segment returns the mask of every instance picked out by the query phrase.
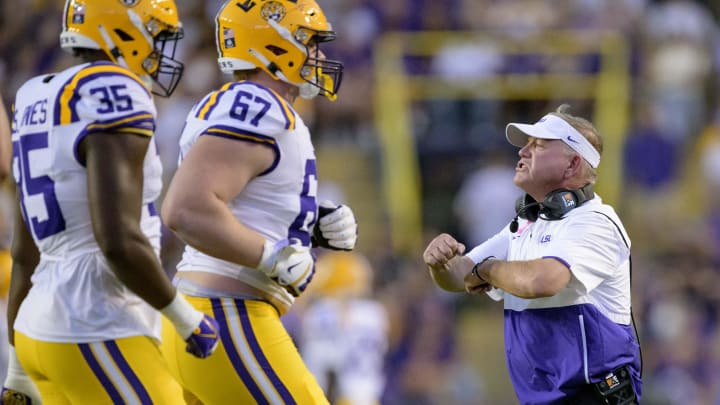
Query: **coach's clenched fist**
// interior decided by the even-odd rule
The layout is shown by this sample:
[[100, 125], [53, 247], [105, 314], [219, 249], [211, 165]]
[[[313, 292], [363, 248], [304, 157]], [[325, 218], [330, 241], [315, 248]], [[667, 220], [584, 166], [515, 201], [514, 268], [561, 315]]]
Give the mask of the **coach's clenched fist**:
[[465, 245], [459, 242], [449, 234], [443, 233], [434, 238], [428, 245], [423, 255], [423, 259], [425, 263], [430, 271], [431, 276], [438, 285], [445, 290], [458, 292], [465, 291], [464, 278], [470, 271], [474, 263], [470, 258], [462, 256], [465, 251]]

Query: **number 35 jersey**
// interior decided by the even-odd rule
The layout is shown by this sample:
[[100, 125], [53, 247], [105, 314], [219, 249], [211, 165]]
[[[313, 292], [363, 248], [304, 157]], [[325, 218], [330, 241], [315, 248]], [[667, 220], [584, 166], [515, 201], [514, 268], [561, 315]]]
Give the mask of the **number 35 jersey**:
[[[79, 151], [80, 141], [95, 133], [112, 133], [118, 136], [153, 136], [156, 112], [152, 97], [139, 77], [122, 67], [108, 62], [96, 62], [74, 66], [57, 74], [35, 77], [24, 84], [17, 93], [14, 105], [12, 141], [13, 145], [13, 175], [19, 190], [20, 206], [26, 225], [41, 253], [41, 260], [32, 278], [33, 286], [22, 306], [15, 327], [32, 338], [53, 341], [88, 341], [143, 334], [157, 336], [159, 319], [150, 306], [125, 287], [110, 270], [94, 237], [87, 191], [87, 172]], [[143, 184], [142, 230], [159, 253], [160, 221], [153, 204], [160, 192], [162, 168], [154, 143], [150, 142], [144, 161], [144, 179], [136, 179]]]
[[[251, 142], [265, 145], [274, 151], [275, 159], [271, 167], [250, 181], [241, 193], [229, 202], [229, 207], [236, 218], [242, 223], [263, 235], [267, 240], [276, 241], [288, 238], [300, 240], [304, 246], [310, 246], [310, 232], [316, 221], [317, 203], [317, 175], [315, 155], [308, 128], [288, 103], [274, 91], [250, 81], [228, 82], [218, 90], [207, 95], [190, 111], [180, 142], [180, 162], [200, 136], [215, 136], [225, 138], [230, 142]], [[286, 307], [280, 309], [283, 313], [293, 302], [292, 296], [283, 288], [256, 269], [245, 267], [209, 256], [187, 245], [182, 259], [178, 266], [178, 271], [204, 271], [237, 279], [269, 294]]]

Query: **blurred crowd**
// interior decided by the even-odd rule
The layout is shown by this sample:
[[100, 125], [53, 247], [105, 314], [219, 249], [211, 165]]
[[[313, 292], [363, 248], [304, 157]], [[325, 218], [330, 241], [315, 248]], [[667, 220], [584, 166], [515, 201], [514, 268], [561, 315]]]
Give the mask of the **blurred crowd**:
[[[338, 101], [299, 102], [319, 148], [350, 147], [378, 162], [380, 153], [373, 113], [374, 43], [388, 31], [484, 31], [519, 40], [562, 29], [607, 30], [621, 33], [630, 51], [630, 124], [623, 142], [623, 173], [620, 197], [614, 204], [633, 239], [633, 293], [634, 315], [642, 346], [646, 404], [720, 404], [720, 97], [720, 2], [685, 0], [319, 0], [339, 38], [322, 50], [346, 65]], [[369, 259], [374, 275], [369, 296], [384, 306], [388, 315], [387, 347], [382, 371], [386, 379], [382, 393], [384, 404], [515, 403], [511, 390], [502, 358], [490, 352], [502, 348], [502, 309], [487, 300], [444, 294], [432, 285], [421, 261], [421, 250], [412, 255], [394, 253], [382, 237], [358, 247]], [[413, 125], [420, 165], [426, 230], [430, 236], [438, 231], [453, 232], [472, 247], [497, 231], [514, 217], [514, 199], [520, 192], [511, 183], [517, 152], [504, 142], [503, 129], [508, 121], [530, 122], [566, 101], [576, 107], [575, 114], [592, 118], [592, 102], [571, 100], [511, 101], [486, 97], [481, 100], [419, 102], [413, 106]], [[17, 88], [28, 78], [75, 63], [58, 45], [63, 0], [19, 0], [0, 3], [0, 92], [8, 109]], [[172, 98], [158, 100], [157, 137], [168, 183], [177, 165], [177, 141], [186, 113], [200, 97], [229, 79], [217, 69], [213, 18], [222, 1], [177, 0], [186, 33], [179, 57], [186, 64], [185, 76]], [[567, 67], [539, 55], [504, 55], [501, 48], [486, 45], [446, 47], [425, 64], [407, 60], [407, 73], [430, 74], [460, 80], [510, 73], [546, 73]], [[13, 186], [6, 183], [0, 199], [0, 247], [7, 249], [10, 239], [8, 201]], [[178, 243], [168, 233], [163, 254], [169, 274], [177, 257]], [[581, 60], [577, 68], [592, 74], [598, 71], [597, 60], [590, 57]], [[337, 184], [336, 198], [354, 184]], [[483, 340], [483, 344], [467, 344], [468, 336]]]

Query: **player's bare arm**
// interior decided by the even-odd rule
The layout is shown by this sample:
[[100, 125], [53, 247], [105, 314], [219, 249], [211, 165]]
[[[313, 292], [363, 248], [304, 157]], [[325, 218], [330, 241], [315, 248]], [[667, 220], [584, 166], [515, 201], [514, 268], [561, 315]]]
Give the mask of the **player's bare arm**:
[[39, 252], [30, 233], [27, 228], [18, 202], [15, 207], [14, 220], [14, 230], [11, 251], [13, 261], [12, 266], [12, 276], [9, 291], [7, 312], [8, 338], [11, 345], [14, 345], [14, 333], [13, 326], [20, 306], [32, 285], [30, 279], [39, 261]]
[[245, 266], [255, 267], [260, 260], [265, 242], [263, 236], [239, 222], [228, 207], [228, 202], [242, 192], [248, 182], [271, 166], [275, 158], [274, 153], [270, 148], [259, 144], [225, 139], [213, 136], [201, 136], [183, 161], [175, 175], [170, 186], [162, 207], [162, 219], [181, 239], [204, 253]]
[[539, 298], [553, 296], [568, 284], [571, 278], [571, 272], [564, 263], [552, 258], [542, 258], [526, 261], [507, 261], [489, 260], [480, 265], [477, 271], [480, 276], [492, 285], [502, 289], [509, 293], [522, 298]]
[[143, 162], [151, 137], [122, 133], [99, 133], [87, 136], [80, 144], [80, 154], [86, 161], [89, 204], [95, 238], [113, 271], [125, 285], [155, 308], [160, 309], [168, 305], [175, 297], [175, 290], [163, 271], [151, 245], [140, 228], [143, 182]]
[[[179, 295], [167, 277], [154, 250], [140, 227], [143, 187], [143, 163], [151, 138], [142, 135], [122, 133], [98, 133], [87, 136], [80, 144], [80, 156], [86, 160], [88, 197], [94, 235], [111, 268], [121, 282], [153, 307], [161, 311], [173, 324], [178, 333], [188, 342], [187, 351], [197, 357], [204, 358], [211, 354], [217, 345], [217, 325], [214, 320], [194, 309]], [[202, 335], [205, 330], [215, 335], [209, 339]]]

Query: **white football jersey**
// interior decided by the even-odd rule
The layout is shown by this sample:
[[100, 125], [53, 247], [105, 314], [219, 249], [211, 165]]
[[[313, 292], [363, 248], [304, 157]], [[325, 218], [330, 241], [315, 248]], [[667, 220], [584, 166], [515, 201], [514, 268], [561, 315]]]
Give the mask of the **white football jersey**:
[[[304, 246], [311, 246], [310, 233], [316, 220], [317, 208], [317, 175], [315, 155], [308, 128], [290, 105], [274, 91], [250, 81], [228, 82], [218, 90], [204, 97], [189, 113], [180, 142], [180, 163], [200, 136], [216, 136], [235, 141], [259, 143], [273, 149], [275, 153], [275, 160], [271, 167], [250, 181], [242, 192], [229, 203], [230, 209], [240, 222], [260, 233], [268, 240], [276, 241], [288, 238], [300, 240]], [[269, 294], [286, 306], [283, 311], [292, 304], [293, 298], [286, 290], [257, 269], [245, 267], [204, 254], [188, 245], [178, 266], [178, 271], [204, 271], [237, 279]]]
[[[38, 340], [84, 342], [139, 335], [159, 336], [159, 318], [156, 311], [124, 286], [111, 271], [94, 237], [87, 194], [87, 172], [78, 150], [80, 142], [85, 136], [100, 132], [110, 132], [122, 136], [153, 136], [156, 112], [152, 97], [139, 77], [122, 67], [108, 62], [96, 62], [74, 66], [57, 74], [34, 77], [24, 84], [17, 93], [14, 105], [12, 141], [13, 145], [13, 176], [20, 192], [20, 205], [26, 225], [41, 253], [41, 258], [32, 278], [33, 286], [21, 307], [15, 325], [17, 330]], [[143, 191], [142, 230], [158, 253], [160, 238], [160, 221], [153, 204], [160, 192], [162, 168], [154, 142], [150, 142], [144, 163]]]

